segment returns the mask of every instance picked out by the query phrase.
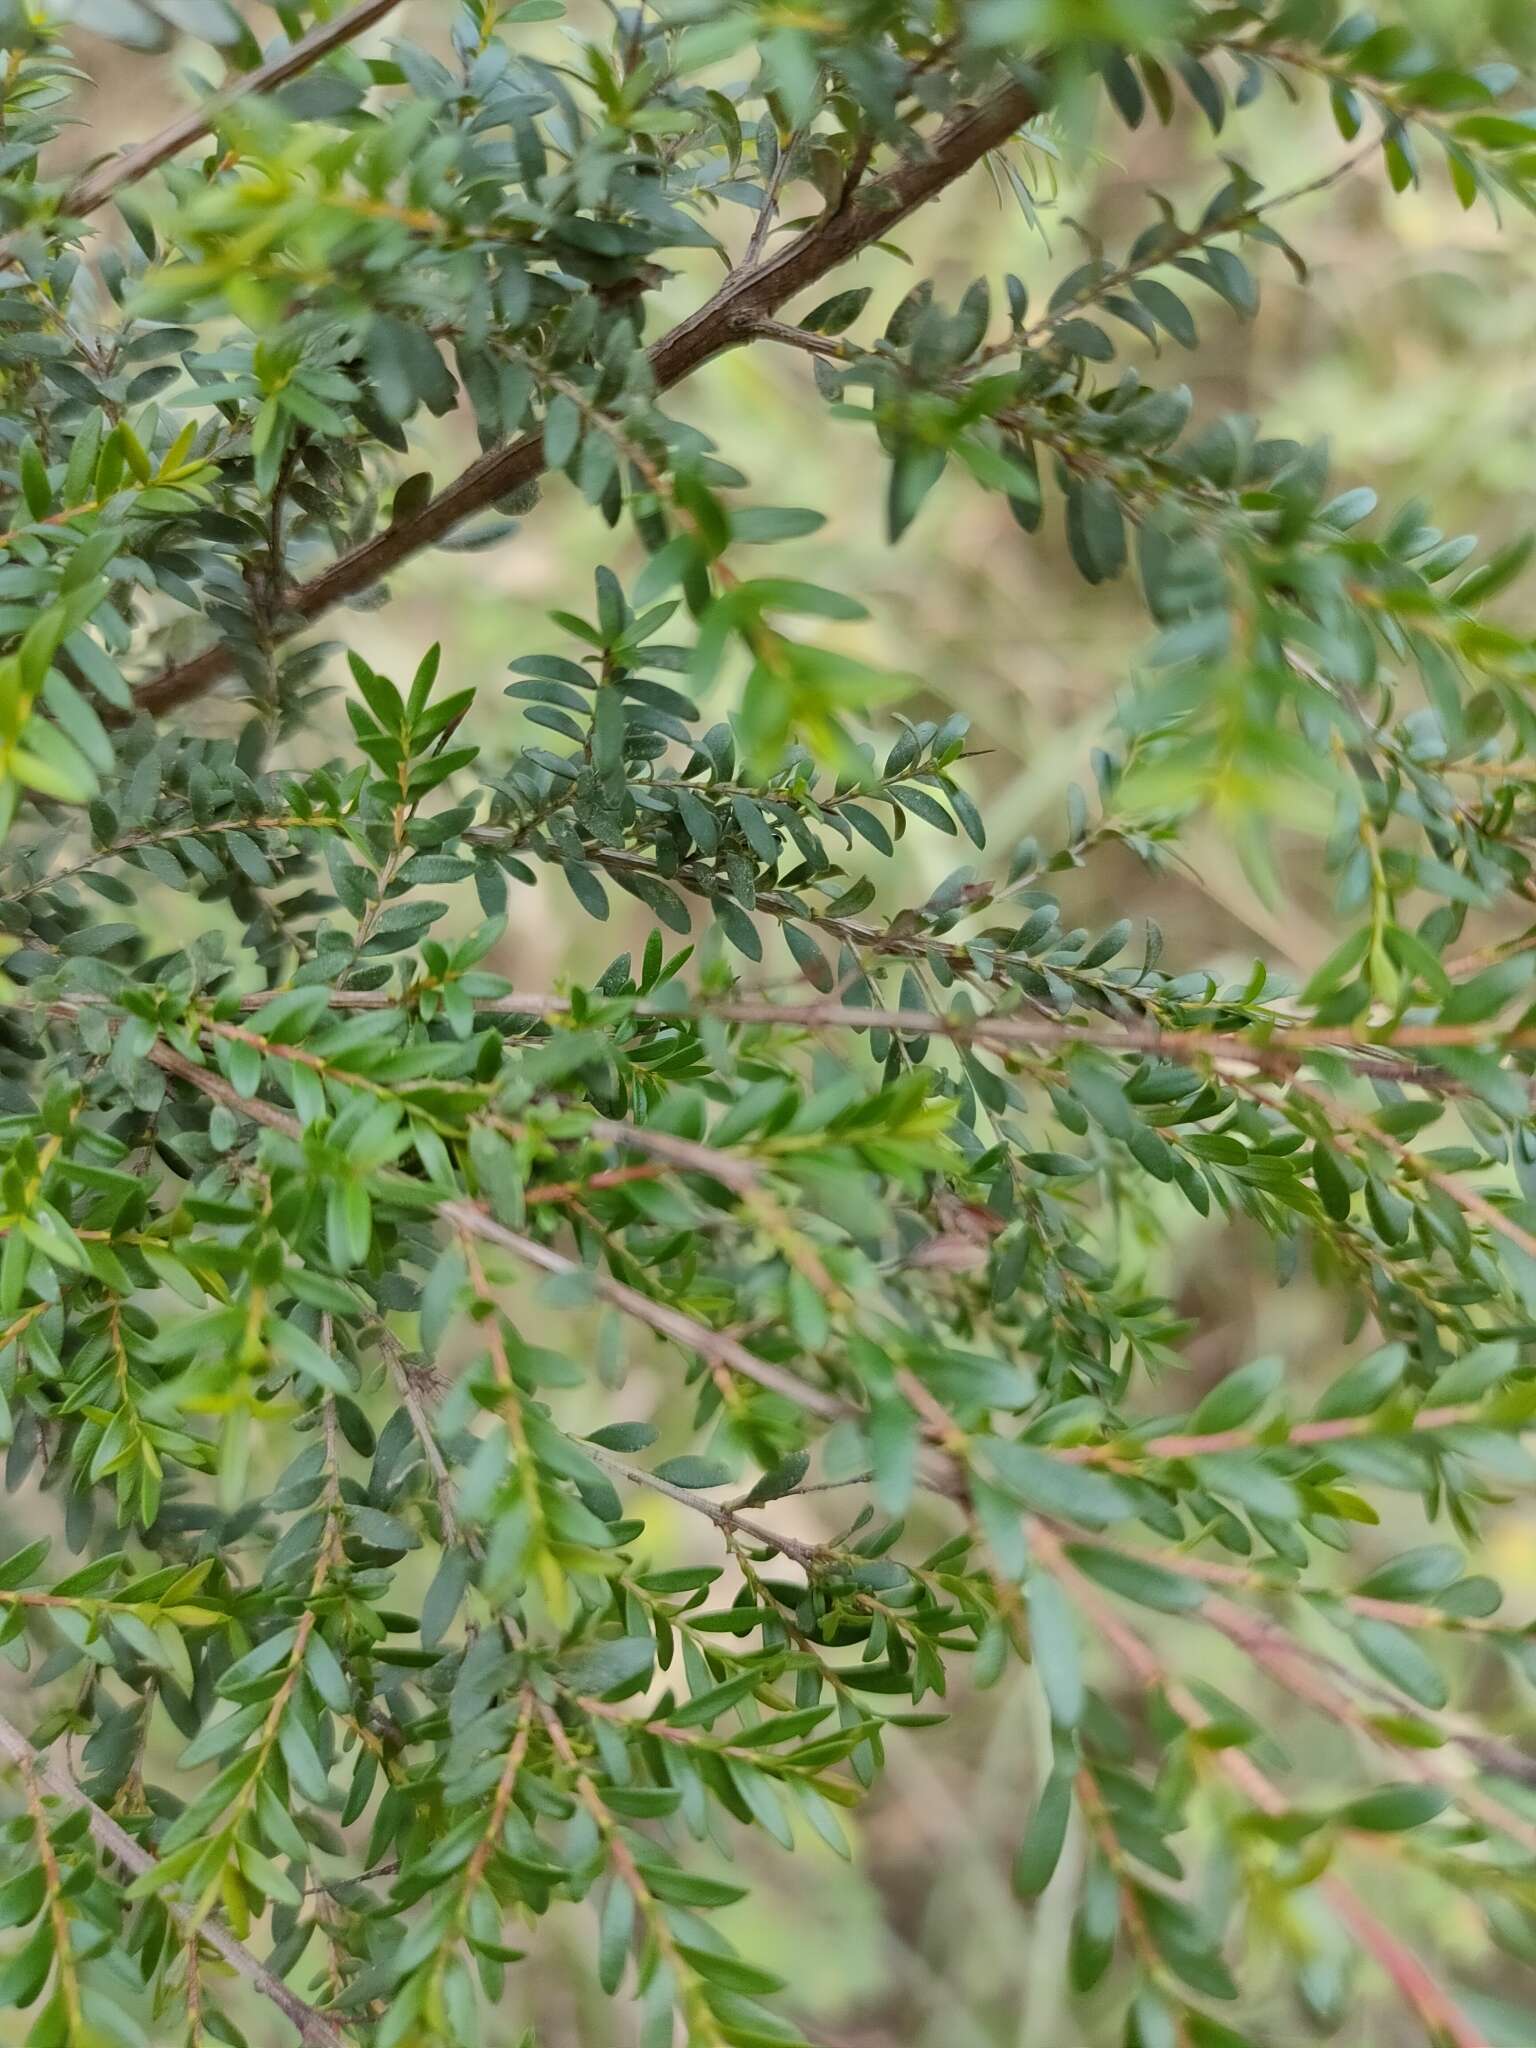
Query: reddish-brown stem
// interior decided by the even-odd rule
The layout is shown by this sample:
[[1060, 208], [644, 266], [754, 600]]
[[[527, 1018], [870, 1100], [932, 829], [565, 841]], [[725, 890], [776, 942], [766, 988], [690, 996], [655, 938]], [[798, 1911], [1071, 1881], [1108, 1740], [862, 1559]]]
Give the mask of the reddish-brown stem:
[[[1381, 1967], [1406, 2005], [1443, 2048], [1491, 2048], [1487, 2040], [1412, 1952], [1375, 1917], [1341, 1878], [1329, 1872], [1318, 1883], [1361, 1946]], [[1125, 1624], [1094, 1585], [1075, 1569], [1055, 1534], [1040, 1523], [1030, 1525], [1034, 1553], [1044, 1567], [1068, 1586], [1077, 1605], [1144, 1687], [1161, 1690], [1171, 1707], [1193, 1731], [1211, 1727], [1213, 1717], [1184, 1684], [1170, 1678], [1141, 1636]], [[1275, 1818], [1290, 1811], [1285, 1796], [1241, 1748], [1229, 1745], [1201, 1752], [1257, 1810]]]
[[[156, 1869], [155, 1859], [108, 1814], [95, 1805], [56, 1760], [39, 1755], [18, 1729], [0, 1716], [0, 1752], [67, 1808], [84, 1814], [89, 1832], [98, 1847], [127, 1871], [142, 1877]], [[303, 2000], [237, 1941], [218, 1920], [207, 1916], [196, 1925], [195, 1938], [206, 1943], [239, 1975], [282, 2013], [296, 2029], [306, 2048], [347, 2048], [343, 2036], [328, 2018]], [[186, 1917], [173, 1906], [174, 1917]]]
[[[1108, 1025], [1069, 1022], [1020, 1012], [974, 1016], [891, 1008], [860, 1008], [830, 999], [790, 1003], [752, 996], [709, 998], [694, 1004], [641, 999], [632, 1004], [633, 1014], [652, 1019], [705, 1012], [729, 1022], [766, 1023], [808, 1029], [887, 1030], [909, 1036], [936, 1035], [989, 1046], [1049, 1049], [1082, 1045], [1155, 1057], [1203, 1056], [1235, 1068], [1288, 1076], [1315, 1050], [1350, 1058], [1353, 1073], [1450, 1092], [1456, 1084], [1449, 1074], [1389, 1057], [1398, 1045], [1502, 1043], [1513, 1050], [1536, 1043], [1536, 1034], [1512, 1034], [1504, 1038], [1486, 1026], [1458, 1031], [1455, 1037], [1424, 1038], [1417, 1027], [1406, 1026], [1381, 1042], [1274, 1021], [1274, 1036], [1250, 1041], [1250, 1023], [1229, 1031], [1170, 1029], [1155, 1022], [1119, 1019]], [[543, 1016], [568, 1015], [572, 999], [549, 991], [516, 991], [474, 1004], [479, 1014]], [[810, 919], [859, 945], [903, 959], [923, 953], [922, 941], [892, 936], [849, 919], [826, 920]], [[386, 991], [333, 990], [331, 1007], [367, 1009], [398, 1006], [403, 997]], [[776, 915], [771, 892], [763, 892], [758, 905]], [[248, 999], [253, 1010], [271, 998], [264, 994]]]
[[[733, 274], [708, 301], [658, 340], [648, 353], [656, 389], [666, 391], [722, 352], [751, 339], [758, 323], [900, 223], [1014, 133], [1041, 109], [1037, 89], [1012, 80], [974, 105], [956, 108], [920, 153], [904, 159], [756, 268]], [[372, 587], [408, 558], [442, 539], [461, 523], [536, 479], [545, 467], [542, 433], [536, 430], [482, 456], [418, 511], [378, 533], [282, 597], [285, 635]], [[158, 715], [201, 695], [235, 665], [235, 647], [221, 640], [194, 658], [166, 669], [134, 692], [138, 707]]]
[[[1298, 1423], [1280, 1433], [1272, 1428], [1238, 1428], [1205, 1434], [1172, 1434], [1100, 1444], [1056, 1447], [1052, 1453], [1064, 1463], [1090, 1464], [1117, 1462], [1138, 1454], [1166, 1461], [1265, 1446], [1281, 1448], [1291, 1445], [1313, 1446], [1351, 1439], [1380, 1431], [1379, 1417], [1367, 1416]], [[1479, 1411], [1474, 1403], [1419, 1410], [1405, 1426], [1416, 1433], [1444, 1428], [1472, 1419]]]

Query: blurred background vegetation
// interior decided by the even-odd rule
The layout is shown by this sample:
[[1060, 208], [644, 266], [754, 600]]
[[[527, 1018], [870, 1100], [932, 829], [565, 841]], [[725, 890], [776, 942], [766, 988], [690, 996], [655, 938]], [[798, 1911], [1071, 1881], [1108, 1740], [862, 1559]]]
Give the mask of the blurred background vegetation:
[[[1304, 282], [1277, 252], [1262, 262], [1263, 304], [1251, 325], [1209, 301], [1196, 353], [1168, 346], [1160, 377], [1192, 386], [1198, 416], [1251, 411], [1275, 432], [1331, 442], [1338, 489], [1369, 481], [1389, 508], [1423, 496], [1437, 525], [1502, 542], [1530, 521], [1536, 428], [1536, 223], [1463, 212], [1433, 166], [1422, 190], [1395, 197], [1372, 157], [1276, 218], [1310, 267]], [[989, 866], [1028, 833], [1050, 849], [1066, 843], [1068, 785], [1092, 786], [1090, 751], [1105, 740], [1145, 623], [1132, 592], [1087, 590], [1069, 565], [1058, 519], [1026, 537], [997, 498], [948, 477], [895, 549], [884, 540], [885, 473], [872, 436], [829, 419], [802, 356], [761, 346], [722, 358], [686, 386], [673, 407], [752, 477], [759, 497], [820, 508], [829, 523], [797, 549], [816, 580], [859, 594], [872, 612], [846, 644], [915, 677], [906, 715], [972, 720], [971, 785], [990, 824]], [[789, 1859], [752, 1832], [740, 1844], [753, 1878], [747, 1952], [793, 1978], [812, 2038], [845, 2048], [1110, 2048], [1109, 2021], [1068, 2001], [1065, 1944], [1079, 1859], [1071, 1846], [1044, 1901], [1025, 1911], [1010, 1896], [1008, 1868], [1029, 1812], [1042, 1736], [1028, 1672], [1014, 1667], [992, 1693], [953, 1696], [948, 1730], [893, 1737], [893, 1767], [855, 1821], [852, 1867], [809, 1840]], [[1113, 253], [1147, 225], [1149, 184], [1189, 216], [1225, 181], [1228, 152], [1274, 192], [1358, 151], [1338, 138], [1321, 97], [1292, 108], [1272, 92], [1216, 140], [1185, 102], [1172, 127], [1054, 137], [1029, 156], [1033, 221], [1003, 178], [976, 174], [899, 234], [913, 268], [878, 250], [863, 259], [874, 332], [917, 274], [952, 302], [974, 276], [1018, 273], [1039, 305], [1097, 235]], [[386, 673], [407, 674], [430, 641], [443, 642], [445, 678], [480, 688], [479, 735], [493, 751], [514, 742], [522, 714], [501, 696], [509, 661], [533, 651], [575, 652], [546, 614], [585, 606], [597, 562], [633, 574], [635, 542], [608, 534], [559, 478], [512, 541], [484, 554], [434, 553], [401, 573], [388, 611], [344, 614], [332, 631]], [[1213, 823], [1196, 831], [1190, 864], [1152, 873], [1116, 844], [1059, 878], [1071, 922], [1097, 927], [1131, 911], [1155, 916], [1167, 934], [1167, 960], [1242, 979], [1256, 954], [1303, 981], [1338, 937], [1316, 843], [1295, 841], [1278, 903], [1260, 900]], [[1181, 1236], [1149, 1256], [1147, 1281], [1192, 1320], [1188, 1384], [1167, 1393], [1170, 1408], [1258, 1352], [1280, 1352], [1302, 1387], [1338, 1363], [1341, 1312], [1300, 1274], [1281, 1287], [1265, 1244], [1218, 1218], [1203, 1224], [1182, 1204]], [[587, 1967], [588, 1915], [556, 1910], [514, 1976], [506, 2039], [531, 2024], [542, 2048], [598, 2048], [629, 2038], [630, 2014], [602, 1998]], [[622, 897], [608, 926], [593, 924], [557, 877], [516, 899], [495, 967], [529, 988], [592, 978], [644, 930]], [[143, 136], [180, 105], [186, 65], [206, 51], [147, 58], [81, 39], [94, 84], [59, 166]], [[954, 841], [914, 822], [885, 914], [922, 899], [965, 857]], [[1490, 1567], [1536, 1612], [1536, 1521], [1511, 1508], [1490, 1531]], [[666, 1413], [671, 1376], [637, 1351], [602, 1420]], [[668, 1560], [712, 1553], [708, 1527], [661, 1499], [642, 1502]], [[1498, 1985], [1471, 1902], [1464, 1923], [1434, 1927], [1441, 1952]], [[1282, 1983], [1256, 2022], [1274, 2048], [1316, 2038]], [[655, 327], [692, 306], [713, 276], [703, 258], [660, 290]], [[1345, 1734], [1313, 1724], [1295, 1731], [1300, 1761], [1321, 1780]], [[59, 1525], [57, 1502], [10, 1502], [4, 1514], [16, 1542]], [[443, 421], [434, 472], [441, 483], [474, 449], [468, 420]], [[445, 39], [451, 8], [422, 0], [397, 15], [425, 40]], [[1400, 2048], [1412, 2026], [1383, 2001], [1375, 2031], [1350, 2048]], [[1241, 1698], [1250, 1681], [1206, 1635], [1202, 1669]], [[834, 1530], [837, 1495], [793, 1504], [806, 1536]], [[1478, 1711], [1518, 1733], [1517, 1704], [1493, 1696]], [[790, 957], [772, 941], [760, 979], [788, 982]], [[1415, 1540], [1416, 1513], [1405, 1504], [1383, 1550]], [[1469, 8], [1427, 7], [1453, 35], [1472, 26]], [[242, 716], [228, 700], [194, 714], [226, 731]], [[1536, 7], [1513, 0], [1503, 27], [1528, 33]], [[1536, 2017], [1523, 2032], [1489, 2024], [1506, 2048], [1536, 2040]], [[339, 716], [303, 747], [326, 753], [344, 730]], [[251, 2041], [276, 2042], [278, 2021], [252, 2012]], [[560, 47], [555, 23], [528, 31], [546, 51]], [[720, 224], [735, 246], [748, 216]], [[727, 683], [705, 711], [729, 710]]]

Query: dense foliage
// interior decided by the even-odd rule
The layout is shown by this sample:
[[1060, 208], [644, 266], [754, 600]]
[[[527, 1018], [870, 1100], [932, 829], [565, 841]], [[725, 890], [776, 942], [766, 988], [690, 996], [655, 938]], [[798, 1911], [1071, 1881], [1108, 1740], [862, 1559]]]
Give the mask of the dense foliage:
[[[995, 177], [1030, 216], [1057, 157], [1116, 125], [1199, 117], [1240, 152], [1243, 108], [1265, 94], [1328, 100], [1345, 143], [1304, 192], [1370, 156], [1397, 189], [1435, 178], [1524, 225], [1536, 188], [1536, 120], [1521, 101], [1521, 7], [1470, 51], [1412, 12], [1379, 22], [1325, 0], [1204, 7], [1181, 0], [685, 1], [566, 24], [562, 0], [466, 0], [440, 49], [376, 36], [386, 6], [278, 5], [271, 48], [228, 0], [78, 0], [62, 19], [4, 0], [0, 89], [0, 818], [0, 1407], [9, 1487], [44, 1534], [0, 1565], [9, 1797], [0, 1831], [0, 2035], [33, 2048], [242, 2040], [466, 2048], [539, 2036], [516, 1969], [548, 1916], [587, 1902], [600, 1986], [634, 2005], [613, 2038], [740, 2048], [796, 2042], [796, 1993], [754, 1960], [722, 1868], [746, 1831], [847, 1847], [839, 1817], [961, 1689], [1031, 1664], [1050, 1741], [1012, 1875], [1021, 1910], [1070, 1882], [1072, 1985], [1127, 2048], [1257, 2048], [1311, 2034], [1480, 2048], [1530, 2037], [1502, 1974], [1460, 1982], [1395, 1924], [1402, 1879], [1460, 1901], [1514, 1968], [1536, 1964], [1536, 1769], [1505, 1727], [1529, 1721], [1536, 1643], [1474, 1558], [1488, 1516], [1536, 1478], [1523, 1436], [1536, 1407], [1536, 943], [1536, 646], [1493, 603], [1525, 563], [1329, 480], [1324, 451], [1192, 410], [1165, 363], [1213, 302], [1251, 313], [1267, 265], [1302, 262], [1237, 153], [1199, 218], [1157, 200], [1132, 246], [1060, 257], [1043, 303], [1011, 275], [944, 302], [880, 257], [912, 210]], [[858, 658], [858, 599], [760, 562], [821, 527], [666, 408], [666, 390], [746, 344], [801, 351], [837, 433], [879, 437], [894, 541], [947, 470], [1006, 500], [1024, 535], [1061, 522], [1085, 584], [1135, 583], [1150, 617], [1145, 646], [1063, 843], [989, 847], [963, 722], [901, 718], [913, 682]], [[428, 546], [501, 546], [558, 470], [615, 534], [586, 613], [560, 610], [492, 713], [414, 649], [393, 681], [304, 631]], [[1276, 835], [1310, 834], [1333, 882], [1342, 943], [1307, 988], [1166, 960], [1156, 927], [1068, 928], [1055, 879], [1116, 848], [1157, 868], [1212, 816], [1258, 889], [1277, 888]], [[1283, 1356], [1256, 1358], [1189, 1404], [1185, 1324], [1146, 1276], [1182, 1205], [1219, 1224], [1229, 1257], [1315, 1272], [1341, 1310], [1337, 1370], [1319, 1402], [1298, 1401]], [[50, 154], [77, 105], [76, 26], [152, 51], [185, 37], [226, 80], [163, 136], [68, 183]], [[516, 984], [518, 906], [540, 887], [643, 935], [590, 986]], [[915, 826], [976, 849], [925, 903], [898, 904], [880, 879]], [[644, 1513], [654, 1494], [696, 1512], [707, 1551], [658, 1550]], [[1424, 1541], [1361, 1563], [1388, 1495], [1419, 1504]], [[1348, 1787], [1308, 1769], [1310, 1718], [1357, 1737]], [[483, 453], [446, 483], [435, 416], [472, 416]], [[1209, 1637], [1253, 1667], [1252, 1701], [1209, 1683]]]

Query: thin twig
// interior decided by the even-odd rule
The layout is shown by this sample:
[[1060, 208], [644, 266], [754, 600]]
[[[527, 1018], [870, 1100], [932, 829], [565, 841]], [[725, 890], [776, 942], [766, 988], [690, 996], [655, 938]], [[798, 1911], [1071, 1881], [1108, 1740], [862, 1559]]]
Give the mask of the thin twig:
[[[85, 1814], [89, 1832], [99, 1848], [137, 1877], [147, 1876], [158, 1868], [155, 1860], [118, 1822], [96, 1805], [54, 1758], [40, 1755], [17, 1728], [0, 1715], [0, 1752], [70, 1809]], [[233, 1970], [278, 2009], [298, 2031], [305, 2048], [346, 2048], [344, 2037], [329, 2020], [276, 1977], [215, 1918], [209, 1915], [196, 1923], [195, 1931]], [[191, 1923], [189, 1910], [172, 1902], [171, 1911], [185, 1926]]]
[[702, 1516], [723, 1531], [746, 1537], [750, 1542], [771, 1549], [801, 1565], [809, 1574], [823, 1568], [834, 1554], [823, 1547], [780, 1533], [740, 1513], [735, 1507], [710, 1501], [700, 1491], [684, 1488], [658, 1475], [631, 1466], [584, 1439], [580, 1450], [619, 1479], [662, 1495]]
[[777, 204], [793, 151], [799, 141], [801, 131], [797, 128], [791, 135], [787, 143], [780, 148], [741, 262], [737, 267], [740, 272], [749, 272], [757, 267], [767, 240], [777, 217]]
[[381, 1320], [375, 1327], [378, 1340], [419, 1442], [433, 1482], [443, 1541], [446, 1547], [456, 1547], [461, 1539], [453, 1495], [452, 1478], [404, 1347]]
[[[821, 1029], [885, 1030], [901, 1036], [941, 1036], [958, 1042], [1003, 1048], [1068, 1049], [1077, 1045], [1168, 1059], [1188, 1055], [1205, 1057], [1233, 1069], [1287, 1076], [1317, 1050], [1349, 1059], [1357, 1075], [1451, 1092], [1455, 1078], [1439, 1069], [1391, 1057], [1395, 1045], [1483, 1043], [1496, 1036], [1484, 1026], [1451, 1039], [1428, 1038], [1416, 1027], [1405, 1027], [1390, 1043], [1356, 1039], [1346, 1033], [1291, 1026], [1278, 1017], [1261, 1020], [1274, 1035], [1255, 1043], [1242, 1035], [1256, 1027], [1251, 1021], [1227, 1030], [1166, 1028], [1155, 1020], [1117, 1019], [1101, 1025], [1018, 1012], [982, 1014], [855, 1006], [828, 999], [793, 1004], [751, 996], [639, 999], [630, 1004], [631, 1015], [656, 1021], [707, 1015], [729, 1022]], [[572, 999], [549, 991], [513, 991], [503, 996], [476, 1000], [477, 1014], [546, 1017], [570, 1014]], [[920, 942], [890, 935], [851, 920], [820, 920], [812, 913], [806, 921], [833, 925], [853, 943], [904, 958], [922, 950]], [[407, 997], [385, 991], [331, 990], [327, 1001], [335, 1009], [397, 1008]], [[267, 991], [244, 999], [247, 1009], [261, 1008], [272, 998]], [[759, 908], [775, 911], [760, 893]], [[1133, 1000], [1138, 992], [1130, 987], [1122, 992]]]
[[561, 1277], [580, 1277], [597, 1297], [684, 1347], [829, 1422], [858, 1412], [850, 1401], [809, 1384], [770, 1361], [759, 1357], [726, 1332], [717, 1331], [599, 1271], [585, 1267], [554, 1248], [506, 1227], [472, 1202], [453, 1200], [442, 1204], [436, 1212], [447, 1225], [510, 1254], [541, 1271]]
[[[1421, 1962], [1371, 1913], [1342, 1879], [1329, 1872], [1318, 1885], [1359, 1942], [1384, 1971], [1402, 1999], [1444, 2048], [1492, 2048], [1487, 2040]], [[1039, 1523], [1031, 1523], [1034, 1551], [1041, 1564], [1067, 1587], [1077, 1605], [1148, 1692], [1161, 1690], [1178, 1716], [1195, 1732], [1212, 1726], [1214, 1717], [1182, 1683], [1171, 1679], [1139, 1633], [1125, 1624], [1093, 1584], [1072, 1566], [1057, 1538]], [[1242, 1749], [1229, 1745], [1197, 1751], [1216, 1766], [1258, 1811], [1275, 1818], [1291, 1811], [1287, 1799]]]
[[[896, 226], [1003, 142], [1041, 109], [1037, 89], [1012, 80], [974, 105], [959, 107], [943, 122], [923, 152], [905, 159], [868, 184], [857, 203], [829, 214], [756, 269], [728, 278], [711, 298], [654, 344], [648, 356], [657, 392], [665, 391], [726, 350], [750, 340], [756, 324]], [[463, 521], [537, 478], [545, 467], [542, 432], [535, 431], [481, 457], [423, 507], [337, 559], [318, 575], [284, 594], [282, 638], [372, 586], [407, 559], [444, 538]], [[137, 708], [160, 714], [201, 696], [236, 664], [236, 648], [220, 640], [200, 654], [161, 672], [134, 691]]]
[[[1315, 1446], [1382, 1433], [1378, 1415], [1301, 1422], [1284, 1428], [1271, 1424], [1205, 1433], [1167, 1433], [1146, 1438], [1128, 1434], [1108, 1443], [1056, 1447], [1053, 1454], [1064, 1462], [1086, 1464], [1112, 1463], [1138, 1454], [1166, 1461], [1260, 1447], [1282, 1449], [1294, 1446]], [[1469, 1403], [1422, 1409], [1402, 1424], [1404, 1432], [1424, 1432], [1447, 1428], [1475, 1419], [1481, 1411], [1478, 1403]]]
[[[667, 1304], [655, 1301], [607, 1274], [584, 1267], [556, 1249], [498, 1223], [488, 1212], [466, 1199], [442, 1202], [436, 1213], [448, 1227], [512, 1254], [524, 1263], [555, 1276], [581, 1276], [598, 1297], [675, 1342], [825, 1420], [836, 1421], [857, 1412], [853, 1402], [813, 1386], [769, 1360], [758, 1357], [728, 1333], [712, 1329]], [[258, 1096], [243, 1097], [224, 1079], [157, 1039], [145, 1056], [164, 1071], [194, 1086], [211, 1099], [298, 1143], [303, 1136], [298, 1119]]]
[[329, 21], [318, 23], [296, 42], [261, 65], [232, 79], [228, 85], [128, 152], [96, 166], [67, 191], [60, 205], [61, 215], [76, 219], [89, 215], [127, 187], [138, 182], [212, 130], [219, 117], [240, 100], [273, 91], [305, 72], [315, 63], [356, 38], [389, 13], [400, 0], [361, 0], [351, 10]]

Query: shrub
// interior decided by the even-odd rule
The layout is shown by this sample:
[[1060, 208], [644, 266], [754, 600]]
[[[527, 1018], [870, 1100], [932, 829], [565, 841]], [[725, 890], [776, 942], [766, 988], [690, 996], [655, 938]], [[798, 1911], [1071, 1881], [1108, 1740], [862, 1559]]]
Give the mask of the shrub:
[[[0, 1565], [0, 1636], [13, 1672], [0, 2001], [29, 2045], [275, 2040], [273, 2007], [310, 2046], [509, 2043], [526, 2023], [515, 1966], [547, 1916], [587, 1902], [601, 1987], [632, 2002], [642, 2048], [792, 2043], [797, 1999], [716, 1918], [743, 1890], [717, 1873], [745, 1831], [848, 1848], [840, 1817], [879, 1776], [891, 1730], [931, 1730], [953, 1692], [1031, 1664], [1051, 1734], [1033, 1812], [1017, 1816], [1017, 1894], [1071, 1889], [1070, 1982], [1127, 2048], [1244, 2048], [1296, 2024], [1467, 2048], [1528, 2038], [1519, 2015], [1404, 1936], [1399, 1897], [1424, 1888], [1520, 1962], [1536, 1959], [1536, 1814], [1529, 1759], [1501, 1730], [1536, 1661], [1471, 1554], [1490, 1511], [1531, 1483], [1536, 1141], [1531, 1120], [1536, 644], [1489, 608], [1525, 562], [1331, 484], [1322, 450], [1192, 410], [1160, 359], [1216, 301], [1246, 316], [1285, 244], [1280, 205], [1235, 159], [1198, 219], [1156, 203], [1132, 245], [1063, 261], [1048, 300], [980, 278], [953, 305], [858, 258], [986, 162], [1024, 196], [1099, 124], [1200, 117], [1227, 140], [1259, 97], [1327, 98], [1350, 155], [1516, 214], [1536, 190], [1536, 137], [1513, 64], [1319, 1], [979, 0], [970, 7], [690, 0], [566, 32], [559, 0], [465, 0], [445, 51], [360, 38], [389, 8], [282, 5], [271, 52], [228, 0], [79, 0], [64, 25], [4, 5], [0, 757], [7, 1007], [0, 1024], [0, 1396], [10, 1487], [50, 1531]], [[816, 531], [668, 408], [668, 394], [729, 348], [799, 351], [831, 415], [884, 450], [893, 541], [947, 470], [1002, 498], [1024, 534], [1060, 521], [1085, 584], [1134, 583], [1151, 619], [1068, 841], [989, 850], [963, 723], [901, 718], [909, 681], [858, 658], [860, 603], [758, 553]], [[513, 711], [489, 720], [430, 654], [391, 680], [352, 656], [342, 751], [326, 709], [340, 670], [308, 632], [430, 546], [498, 546], [558, 470], [615, 535], [590, 604], [511, 660]], [[1257, 888], [1277, 887], [1276, 833], [1313, 835], [1344, 936], [1306, 989], [1166, 960], [1154, 925], [1066, 928], [1054, 879], [1116, 847], [1165, 865], [1193, 820], [1215, 820]], [[1186, 1207], [1220, 1231], [1225, 1256], [1312, 1268], [1348, 1326], [1321, 1400], [1260, 1357], [1187, 1402], [1183, 1323], [1146, 1276]], [[76, 103], [75, 24], [150, 49], [185, 34], [217, 51], [226, 81], [162, 136], [64, 183], [47, 151]], [[527, 988], [505, 975], [525, 891], [548, 886], [643, 933], [593, 984]], [[879, 878], [914, 822], [979, 849], [925, 903], [898, 905]], [[1393, 1493], [1422, 1510], [1426, 1542], [1365, 1560], [1359, 1539]], [[1284, 1740], [1303, 1714], [1354, 1737], [1346, 1784]], [[708, 1563], [647, 1533], [652, 1495], [697, 1514]], [[424, 467], [457, 409], [483, 451], [446, 484]], [[1237, 1701], [1205, 1678], [1213, 1640], [1261, 1681]], [[237, 738], [207, 737], [193, 708], [213, 691], [239, 708]], [[630, 1357], [686, 1393], [657, 1406]]]

